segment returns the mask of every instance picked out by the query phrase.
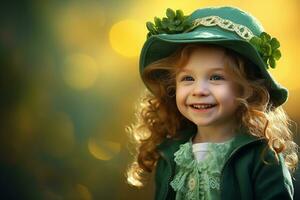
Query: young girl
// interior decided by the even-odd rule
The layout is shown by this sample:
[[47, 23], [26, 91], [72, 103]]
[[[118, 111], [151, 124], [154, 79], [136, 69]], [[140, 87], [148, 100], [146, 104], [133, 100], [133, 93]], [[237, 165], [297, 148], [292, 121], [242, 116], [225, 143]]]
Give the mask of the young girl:
[[137, 116], [137, 122], [131, 126], [128, 130], [137, 142], [137, 156], [127, 172], [128, 182], [135, 186], [142, 187], [145, 181], [145, 174], [155, 171], [155, 199], [293, 199], [293, 187], [290, 173], [294, 170], [298, 162], [297, 151], [297, 146], [292, 140], [292, 133], [289, 127], [291, 121], [281, 106], [287, 100], [288, 91], [274, 80], [267, 70], [269, 66], [273, 68], [280, 57], [279, 44], [278, 40], [269, 36], [255, 18], [249, 14], [236, 8], [228, 7], [198, 9], [188, 16], [184, 16], [182, 11], [167, 9], [167, 18], [160, 19], [156, 17], [155, 24], [148, 22], [147, 27], [150, 31], [141, 53], [140, 62], [140, 71], [142, 79], [150, 92], [145, 94], [141, 101]]

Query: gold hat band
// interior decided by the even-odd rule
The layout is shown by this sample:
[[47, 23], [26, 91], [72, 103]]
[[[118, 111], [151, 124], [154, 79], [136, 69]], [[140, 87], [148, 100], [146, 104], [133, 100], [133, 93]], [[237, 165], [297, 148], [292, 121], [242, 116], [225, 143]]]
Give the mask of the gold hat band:
[[193, 26], [184, 32], [188, 32], [201, 25], [206, 26], [218, 26], [221, 28], [234, 32], [240, 36], [242, 38], [248, 41], [254, 36], [254, 35], [250, 29], [243, 25], [235, 23], [227, 19], [224, 19], [218, 16], [206, 16], [208, 17], [198, 18], [193, 21]]

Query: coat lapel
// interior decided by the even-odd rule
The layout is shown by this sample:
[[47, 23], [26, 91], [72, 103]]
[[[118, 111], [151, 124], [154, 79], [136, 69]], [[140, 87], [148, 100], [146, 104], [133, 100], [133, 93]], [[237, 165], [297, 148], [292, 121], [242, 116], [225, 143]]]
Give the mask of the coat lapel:
[[[160, 152], [169, 163], [172, 163], [172, 170], [174, 166], [174, 153], [179, 149], [180, 145], [186, 143], [190, 138], [196, 134], [196, 129], [194, 128], [190, 128], [179, 132], [180, 139], [167, 139], [163, 142], [157, 146], [158, 151]], [[247, 144], [260, 139], [254, 136], [249, 134], [249, 132], [244, 128], [242, 128], [237, 131], [236, 137], [232, 143], [231, 147], [228, 152], [229, 156], [229, 157], [236, 152], [236, 150]]]

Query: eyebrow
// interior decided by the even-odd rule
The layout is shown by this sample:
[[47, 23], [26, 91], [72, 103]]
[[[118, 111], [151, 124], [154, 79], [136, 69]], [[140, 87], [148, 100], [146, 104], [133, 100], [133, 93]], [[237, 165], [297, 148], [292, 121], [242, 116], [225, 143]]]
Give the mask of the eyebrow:
[[[208, 70], [209, 72], [214, 71], [225, 71], [224, 68], [212, 68]], [[180, 70], [178, 71], [180, 72], [191, 72], [192, 70], [184, 68]]]

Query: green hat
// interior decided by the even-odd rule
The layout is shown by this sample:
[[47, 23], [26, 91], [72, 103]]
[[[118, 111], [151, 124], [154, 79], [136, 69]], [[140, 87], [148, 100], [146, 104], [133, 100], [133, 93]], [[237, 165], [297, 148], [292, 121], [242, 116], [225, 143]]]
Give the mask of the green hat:
[[175, 10], [167, 9], [166, 16], [162, 19], [154, 17], [155, 24], [151, 22], [147, 22], [147, 27], [149, 31], [147, 38], [140, 55], [140, 74], [142, 74], [146, 66], [158, 60], [171, 55], [183, 43], [197, 43], [214, 44], [219, 45], [237, 52], [254, 63], [261, 74], [265, 79], [270, 96], [270, 100], [275, 107], [282, 105], [288, 99], [288, 90], [279, 84], [268, 71], [269, 66], [275, 69], [276, 62], [281, 56], [279, 49], [280, 44], [276, 38], [272, 38], [269, 34], [265, 33], [260, 23], [250, 14], [239, 9], [231, 7], [211, 7], [196, 10], [190, 15], [184, 16], [182, 10]]

